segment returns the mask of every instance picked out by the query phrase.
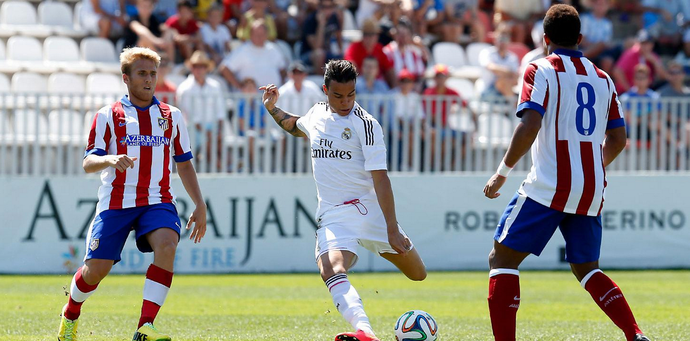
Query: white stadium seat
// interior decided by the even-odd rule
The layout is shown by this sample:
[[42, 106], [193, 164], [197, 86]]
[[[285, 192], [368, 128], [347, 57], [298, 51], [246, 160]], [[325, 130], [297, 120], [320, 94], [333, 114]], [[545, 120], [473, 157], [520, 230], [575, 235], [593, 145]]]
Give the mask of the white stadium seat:
[[68, 5], [62, 2], [52, 1], [42, 1], [38, 6], [38, 22], [43, 25], [50, 28], [53, 33], [64, 36], [79, 38], [86, 36], [86, 32], [75, 27], [72, 10]]
[[33, 72], [46, 73], [51, 73], [57, 70], [57, 68], [43, 62], [43, 49], [41, 44], [37, 38], [25, 36], [13, 36], [8, 39], [7, 46], [7, 59], [13, 63], [18, 64], [22, 69]]
[[470, 100], [474, 98], [474, 83], [468, 79], [452, 77], [447, 80], [446, 85], [450, 88], [459, 92], [462, 98], [466, 100]]
[[97, 110], [102, 106], [110, 104], [121, 97], [123, 94], [122, 88], [124, 87], [121, 77], [110, 73], [92, 73], [86, 77], [86, 93], [90, 95], [87, 99], [87, 107]]
[[62, 72], [58, 73], [55, 73], [50, 76], [48, 80], [48, 92], [52, 94], [82, 94], [86, 91], [85, 84], [85, 80], [83, 76], [78, 75], [71, 73], [67, 73]]
[[62, 110], [52, 110], [48, 116], [48, 122], [50, 129], [49, 137], [51, 141], [70, 141], [73, 143], [83, 144], [84, 138], [84, 130], [82, 126], [84, 123], [83, 115], [74, 110], [60, 109]]
[[31, 94], [40, 93], [46, 93], [48, 89], [48, 85], [46, 77], [42, 75], [32, 72], [18, 72], [13, 75], [11, 81], [11, 91], [15, 93]]
[[434, 45], [432, 49], [432, 53], [434, 60], [436, 64], [444, 64], [448, 66], [452, 69], [459, 68], [466, 65], [466, 60], [464, 51], [460, 45], [456, 43], [444, 42], [439, 42]]
[[469, 44], [466, 48], [466, 52], [468, 64], [474, 66], [480, 66], [479, 61], [479, 55], [481, 51], [492, 46], [490, 44], [482, 42], [475, 42]]
[[32, 4], [26, 1], [4, 1], [0, 7], [0, 36], [8, 37], [20, 34], [44, 38], [51, 34], [50, 28], [43, 25], [38, 24], [36, 12]]
[[43, 45], [44, 58], [47, 63], [67, 72], [86, 74], [94, 72], [95, 68], [93, 64], [80, 60], [79, 52], [79, 48], [76, 42], [71, 38], [65, 37], [54, 36], [46, 38]]
[[6, 50], [5, 43], [0, 39], [0, 73], [10, 73], [20, 72], [21, 68], [18, 63], [15, 63], [6, 59]]
[[113, 44], [110, 40], [103, 38], [89, 37], [82, 40], [80, 46], [81, 50], [82, 60], [89, 62], [93, 62], [97, 70], [103, 72], [120, 73], [120, 63]]

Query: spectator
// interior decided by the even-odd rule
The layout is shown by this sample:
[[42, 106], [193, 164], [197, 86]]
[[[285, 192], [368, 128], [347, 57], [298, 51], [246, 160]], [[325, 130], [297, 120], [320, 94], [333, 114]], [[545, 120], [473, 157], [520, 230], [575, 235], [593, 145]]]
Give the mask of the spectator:
[[647, 65], [650, 70], [649, 75], [651, 84], [657, 76], [664, 80], [668, 78], [660, 59], [653, 51], [654, 43], [653, 39], [649, 33], [645, 30], [641, 30], [636, 37], [637, 42], [629, 49], [623, 52], [620, 58], [615, 65], [613, 71], [613, 76], [618, 93], [623, 93], [629, 90], [635, 76], [635, 68], [637, 64], [643, 63]]
[[159, 22], [163, 23], [170, 17], [176, 14], [177, 8], [177, 0], [157, 0], [155, 3], [154, 14]]
[[682, 2], [688, 0], [644, 0], [642, 9], [647, 12], [643, 17], [645, 20], [645, 28], [655, 36], [658, 52], [665, 55], [675, 53], [680, 45], [681, 39], [681, 29], [678, 23], [676, 16], [684, 11]]
[[675, 57], [675, 61], [683, 66], [686, 74], [690, 75], [690, 29], [687, 29], [684, 35], [684, 39], [682, 48]]
[[[650, 78], [651, 69], [645, 64], [637, 64], [634, 68], [633, 86], [627, 92], [623, 93], [620, 97], [625, 112], [628, 131], [628, 136], [632, 136], [633, 142], [637, 143], [637, 147], [649, 149], [651, 145], [652, 138], [658, 135], [659, 129], [659, 120], [651, 117], [658, 114], [658, 104], [659, 94], [649, 88], [651, 83]], [[633, 134], [629, 129], [635, 129]], [[633, 107], [633, 103], [638, 105]]]
[[427, 33], [440, 34], [442, 25], [445, 19], [444, 2], [443, 0], [412, 0], [413, 2], [414, 23], [417, 24], [416, 32], [423, 38], [428, 40]]
[[481, 96], [489, 98], [496, 96], [502, 96], [511, 103], [517, 99], [513, 92], [513, 88], [517, 83], [518, 77], [519, 61], [517, 55], [507, 49], [510, 42], [510, 31], [507, 26], [503, 25], [496, 30], [496, 35], [494, 39], [494, 46], [481, 51], [479, 55], [479, 61], [481, 66], [485, 69], [483, 72], [483, 79], [486, 87]]
[[[428, 52], [425, 46], [421, 44], [421, 40], [417, 46], [413, 41], [411, 27], [409, 20], [400, 20], [396, 26], [394, 32], [395, 40], [391, 42], [382, 49], [392, 63], [395, 74], [397, 74], [399, 80], [399, 73], [404, 69], [411, 73], [418, 82], [419, 86], [423, 82], [423, 78], [426, 67], [425, 65], [428, 58]], [[415, 89], [420, 90], [421, 86]]]
[[260, 95], [258, 96], [257, 84], [255, 80], [251, 78], [244, 78], [241, 83], [241, 92], [243, 96], [238, 103], [238, 113], [237, 113], [240, 136], [247, 136], [248, 140], [247, 148], [248, 152], [249, 172], [254, 171], [253, 167], [254, 163], [254, 146], [256, 137], [264, 136], [265, 130], [265, 117], [267, 114], [266, 110], [262, 104]]
[[307, 73], [306, 68], [301, 62], [297, 61], [291, 64], [288, 70], [290, 80], [279, 88], [280, 98], [279, 96], [280, 107], [287, 112], [302, 116], [306, 114], [310, 107], [315, 103], [324, 99], [324, 94], [320, 86], [306, 78]]
[[250, 35], [250, 40], [246, 42], [225, 58], [220, 69], [221, 74], [230, 85], [237, 90], [242, 88], [239, 80], [250, 78], [256, 83], [265, 84], [282, 84], [285, 77], [286, 62], [280, 49], [273, 43], [267, 41], [267, 29], [263, 20], [257, 20], [252, 23]]
[[507, 24], [511, 31], [512, 35], [512, 41], [522, 43], [527, 43], [527, 33], [531, 31], [533, 23], [543, 18], [546, 11], [546, 6], [542, 0], [523, 0], [519, 1], [511, 0], [496, 0], [494, 4], [494, 23], [497, 27], [500, 23]]
[[242, 15], [237, 29], [237, 38], [243, 41], [250, 39], [252, 26], [254, 22], [261, 19], [266, 27], [267, 31], [267, 39], [274, 42], [277, 36], [275, 23], [272, 15], [267, 12], [268, 0], [251, 0], [251, 8]]
[[[388, 93], [390, 89], [385, 82], [377, 77], [379, 71], [378, 60], [371, 56], [365, 58], [362, 66], [361, 73], [356, 82], [356, 91], [357, 95], [372, 95]], [[366, 107], [373, 113], [375, 112], [371, 107]]]
[[175, 44], [183, 60], [187, 60], [191, 55], [194, 50], [201, 46], [201, 40], [198, 23], [194, 18], [193, 6], [190, 0], [179, 0], [177, 7], [177, 13], [166, 20], [165, 25], [172, 32]]
[[223, 22], [227, 25], [230, 30], [232, 35], [236, 37], [237, 30], [237, 26], [242, 16], [242, 12], [241, 8], [243, 0], [222, 0], [222, 4], [224, 9]]
[[[424, 140], [423, 130], [420, 122], [424, 117], [424, 110], [422, 106], [421, 96], [415, 90], [416, 76], [405, 68], [398, 73], [398, 86], [395, 90], [393, 113], [394, 118], [400, 132], [401, 131], [398, 150], [400, 151], [399, 159], [402, 166], [403, 170], [410, 170], [413, 166], [414, 134], [415, 128], [421, 133], [420, 140]], [[402, 153], [407, 152], [407, 163], [402, 163], [404, 159]], [[403, 140], [404, 136], [408, 137], [407, 141]]]
[[478, 42], [484, 42], [486, 39], [487, 29], [490, 25], [490, 20], [484, 11], [478, 11], [478, 4], [477, 0], [447, 0], [445, 6], [445, 14], [446, 19], [443, 28], [443, 36], [442, 40], [448, 42], [463, 43], [467, 43], [469, 39], [461, 39], [468, 34], [470, 37], [469, 41]]
[[341, 59], [343, 55], [342, 27], [338, 18], [336, 6], [333, 0], [320, 0], [318, 9], [310, 14], [304, 22], [300, 58], [306, 65], [312, 66], [316, 74], [323, 74], [322, 66], [329, 60], [334, 59]]
[[174, 45], [171, 31], [161, 32], [161, 23], [153, 14], [154, 4], [154, 0], [137, 0], [136, 4], [137, 14], [131, 16], [129, 22], [124, 31], [124, 48], [138, 46], [147, 47], [156, 51], [163, 51], [169, 56], [174, 56]]
[[222, 129], [223, 121], [226, 115], [225, 100], [222, 85], [214, 79], [207, 77], [208, 72], [215, 68], [214, 62], [208, 58], [205, 52], [199, 50], [194, 52], [186, 64], [191, 73], [186, 80], [179, 85], [176, 95], [179, 101], [179, 107], [189, 122], [193, 123], [196, 130], [196, 147], [200, 148], [205, 140], [207, 163], [211, 161], [213, 136], [215, 131], [217, 146], [216, 150], [218, 163], [215, 167], [220, 167], [220, 157], [222, 149]]
[[83, 0], [80, 15], [80, 22], [82, 27], [90, 34], [96, 34], [100, 37], [104, 38], [108, 38], [120, 35], [123, 29], [127, 24], [125, 17], [125, 0]]
[[275, 19], [275, 22], [277, 34], [277, 39], [292, 43], [301, 38], [300, 32], [301, 24], [304, 20], [304, 12], [299, 8], [299, 4], [296, 4], [297, 10], [296, 15], [291, 14], [290, 6], [292, 6], [292, 0], [270, 0], [269, 5], [269, 10]]
[[177, 86], [172, 82], [167, 79], [167, 75], [171, 72], [171, 62], [168, 54], [161, 54], [161, 60], [158, 69], [157, 77], [158, 76], [155, 92], [155, 96], [165, 103], [173, 103], [177, 106], [177, 103], [175, 95], [177, 90]]
[[581, 31], [583, 38], [579, 46], [585, 56], [601, 69], [607, 73], [611, 73], [615, 61], [619, 56], [621, 51], [619, 46], [614, 45], [613, 38], [613, 24], [606, 16], [609, 10], [610, 6], [609, 0], [593, 0], [592, 11], [581, 16], [582, 29]]
[[[669, 76], [669, 82], [665, 85], [658, 89], [659, 97], [690, 97], [690, 87], [685, 86], [684, 82], [685, 80], [685, 73], [682, 66], [675, 61], [669, 62], [667, 71]], [[690, 111], [688, 114], [690, 115]]]
[[230, 45], [232, 38], [228, 27], [222, 24], [223, 8], [221, 5], [213, 5], [208, 11], [208, 18], [207, 22], [201, 26], [200, 30], [205, 51], [216, 64], [220, 64], [225, 56], [231, 49]]
[[384, 77], [389, 86], [394, 85], [396, 80], [392, 62], [391, 62], [383, 51], [383, 46], [378, 41], [378, 36], [380, 29], [375, 20], [370, 19], [365, 21], [362, 30], [363, 37], [361, 41], [352, 43], [345, 53], [344, 59], [348, 60], [354, 63], [357, 68], [361, 70], [364, 59], [368, 56], [373, 56], [378, 60], [379, 68], [379, 72], [378, 77]]

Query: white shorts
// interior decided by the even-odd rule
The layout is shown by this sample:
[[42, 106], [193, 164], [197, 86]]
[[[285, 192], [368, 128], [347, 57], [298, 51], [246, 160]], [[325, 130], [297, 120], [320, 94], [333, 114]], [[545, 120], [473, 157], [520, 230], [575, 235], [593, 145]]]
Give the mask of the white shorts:
[[[353, 266], [357, 259], [358, 244], [376, 254], [387, 253], [397, 254], [388, 241], [388, 236], [386, 222], [377, 200], [373, 199], [362, 199], [357, 203], [339, 205], [329, 209], [317, 218], [318, 227], [316, 234], [315, 258], [317, 263], [320, 256], [332, 250], [346, 250], [355, 254]], [[400, 233], [407, 237], [402, 228], [398, 225]]]

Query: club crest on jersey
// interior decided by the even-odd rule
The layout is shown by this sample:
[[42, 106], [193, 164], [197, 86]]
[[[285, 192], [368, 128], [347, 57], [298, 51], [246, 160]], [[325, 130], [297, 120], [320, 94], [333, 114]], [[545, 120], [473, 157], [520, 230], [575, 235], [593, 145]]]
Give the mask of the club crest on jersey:
[[346, 127], [341, 135], [341, 136], [343, 139], [348, 140], [351, 138], [352, 134], [350, 129]]
[[160, 128], [164, 131], [167, 131], [169, 128], [169, 119], [160, 117], [158, 119], [158, 124]]
[[91, 251], [95, 251], [99, 246], [99, 239], [93, 239], [91, 242], [89, 247]]

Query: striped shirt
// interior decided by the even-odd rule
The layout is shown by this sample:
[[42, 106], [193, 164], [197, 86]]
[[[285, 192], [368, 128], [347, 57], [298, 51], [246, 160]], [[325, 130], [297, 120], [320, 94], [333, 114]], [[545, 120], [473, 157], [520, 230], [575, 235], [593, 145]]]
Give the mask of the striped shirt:
[[330, 208], [348, 201], [361, 198], [374, 192], [373, 182], [371, 171], [387, 169], [386, 149], [380, 124], [356, 102], [348, 116], [342, 116], [331, 111], [330, 106], [325, 102], [319, 102], [311, 108], [306, 115], [298, 119], [297, 124], [299, 129], [306, 133], [310, 142], [313, 173], [317, 188], [318, 202], [317, 217]]
[[99, 189], [98, 196], [97, 214], [105, 210], [138, 207], [161, 203], [175, 203], [175, 197], [170, 184], [170, 175], [172, 171], [172, 159], [180, 163], [191, 159], [192, 155], [189, 137], [181, 112], [176, 108], [160, 102], [154, 96], [152, 105], [147, 108], [135, 107], [125, 95], [121, 100], [99, 110], [95, 116], [89, 136], [85, 155], [126, 155], [139, 158], [134, 162], [134, 168], [129, 168], [123, 173], [110, 166], [101, 171], [102, 184]]
[[559, 211], [575, 214], [594, 216], [600, 214], [604, 199], [606, 177], [603, 161], [603, 143], [607, 130], [624, 126], [623, 116], [613, 82], [607, 74], [600, 70], [578, 51], [559, 49], [550, 55], [531, 63], [526, 69], [523, 77], [521, 95], [517, 110], [518, 117], [526, 109], [534, 109], [543, 116], [542, 125], [531, 151], [533, 167], [519, 190], [533, 200]]
[[612, 22], [606, 18], [597, 18], [590, 13], [588, 13], [581, 16], [582, 25], [582, 29], [581, 31], [588, 43], [601, 43], [599, 42], [611, 43], [613, 38], [613, 29]]

